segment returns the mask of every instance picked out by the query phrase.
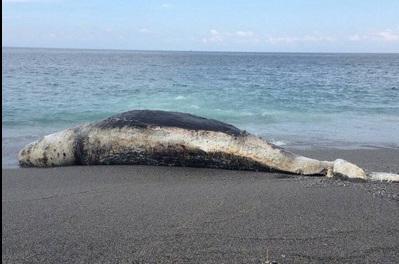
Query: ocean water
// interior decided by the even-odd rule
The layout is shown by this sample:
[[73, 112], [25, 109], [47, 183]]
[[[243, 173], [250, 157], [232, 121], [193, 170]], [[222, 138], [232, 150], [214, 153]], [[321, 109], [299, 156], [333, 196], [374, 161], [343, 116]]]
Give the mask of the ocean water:
[[182, 52], [78, 50], [3, 48], [2, 53], [2, 133], [2, 147], [3, 167], [16, 166], [16, 153], [23, 145], [49, 133], [78, 124], [101, 119], [116, 113], [134, 109], [157, 109], [187, 112], [227, 122], [281, 145], [297, 147], [330, 147], [347, 148], [380, 147], [399, 148], [399, 54], [338, 54], [250, 53]]

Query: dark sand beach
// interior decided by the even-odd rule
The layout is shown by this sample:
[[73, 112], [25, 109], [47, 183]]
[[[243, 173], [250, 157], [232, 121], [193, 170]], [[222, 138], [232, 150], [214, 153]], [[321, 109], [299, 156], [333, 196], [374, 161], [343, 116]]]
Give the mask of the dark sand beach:
[[[399, 263], [399, 184], [375, 182], [363, 183], [313, 177], [288, 176], [284, 174], [189, 168], [131, 166], [98, 166], [94, 167], [73, 167], [42, 169], [3, 169], [2, 186], [2, 257], [3, 263], [268, 263], [272, 261], [282, 263]], [[309, 150], [296, 150], [297, 153], [320, 159], [344, 158], [370, 170], [399, 173], [399, 149], [350, 150], [314, 149]]]

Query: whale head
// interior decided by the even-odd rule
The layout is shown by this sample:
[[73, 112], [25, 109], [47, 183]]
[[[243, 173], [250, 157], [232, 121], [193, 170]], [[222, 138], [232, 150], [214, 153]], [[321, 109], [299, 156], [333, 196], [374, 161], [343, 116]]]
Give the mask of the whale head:
[[25, 146], [18, 154], [18, 160], [21, 167], [43, 167], [60, 166], [71, 165], [75, 163], [75, 145], [76, 140], [75, 131], [72, 129], [68, 129], [63, 131], [45, 136], [41, 139], [31, 143]]

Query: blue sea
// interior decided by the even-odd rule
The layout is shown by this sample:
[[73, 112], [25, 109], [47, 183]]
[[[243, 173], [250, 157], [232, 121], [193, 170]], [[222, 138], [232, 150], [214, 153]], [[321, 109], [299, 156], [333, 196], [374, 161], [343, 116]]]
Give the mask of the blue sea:
[[3, 168], [16, 166], [16, 153], [23, 145], [47, 134], [82, 123], [98, 120], [120, 112], [136, 109], [160, 109], [186, 112], [227, 122], [265, 138], [279, 145], [290, 147], [381, 148], [399, 148], [399, 54], [327, 54], [305, 53], [249, 53], [130, 51], [2, 48], [2, 133], [2, 146]]

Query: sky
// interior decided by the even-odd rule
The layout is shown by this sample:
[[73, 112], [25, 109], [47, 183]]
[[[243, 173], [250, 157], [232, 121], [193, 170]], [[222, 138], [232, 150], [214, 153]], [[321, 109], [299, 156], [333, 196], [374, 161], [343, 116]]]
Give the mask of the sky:
[[151, 0], [112, 0], [2, 0], [2, 28], [3, 46], [22, 47], [78, 48], [99, 49], [223, 51], [295, 52], [399, 52], [399, 0], [229, 0], [207, 0], [189, 1], [167, 0], [163, 1]]

